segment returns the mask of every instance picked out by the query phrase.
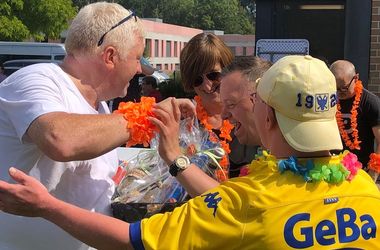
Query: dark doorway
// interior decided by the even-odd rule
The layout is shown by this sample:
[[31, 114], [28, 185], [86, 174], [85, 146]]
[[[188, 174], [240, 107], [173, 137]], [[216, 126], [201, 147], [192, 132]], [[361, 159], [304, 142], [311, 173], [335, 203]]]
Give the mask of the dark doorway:
[[276, 6], [277, 12], [275, 24], [276, 38], [293, 39], [307, 39], [310, 44], [310, 54], [315, 57], [320, 58], [330, 63], [338, 59], [342, 59], [344, 55], [345, 19], [345, 12], [344, 7], [345, 1], [318, 1], [318, 5], [315, 1], [299, 1], [290, 0], [286, 1], [278, 1]]
[[371, 0], [333, 0], [329, 1], [323, 0], [256, 0], [256, 42], [260, 39], [308, 39], [310, 46], [310, 55], [323, 59], [328, 63], [331, 63], [338, 59], [346, 59], [353, 62], [365, 85], [368, 81], [369, 63], [370, 29], [371, 21]]

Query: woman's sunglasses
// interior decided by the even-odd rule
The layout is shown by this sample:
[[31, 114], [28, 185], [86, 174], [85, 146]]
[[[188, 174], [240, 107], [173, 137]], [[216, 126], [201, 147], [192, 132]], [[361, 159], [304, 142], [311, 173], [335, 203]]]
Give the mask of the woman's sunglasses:
[[[204, 75], [207, 79], [213, 82], [220, 82], [222, 76], [221, 72], [215, 71], [211, 72], [208, 73]], [[195, 79], [195, 80], [193, 84], [193, 87], [197, 87], [201, 85], [202, 85], [204, 78], [202, 75]]]

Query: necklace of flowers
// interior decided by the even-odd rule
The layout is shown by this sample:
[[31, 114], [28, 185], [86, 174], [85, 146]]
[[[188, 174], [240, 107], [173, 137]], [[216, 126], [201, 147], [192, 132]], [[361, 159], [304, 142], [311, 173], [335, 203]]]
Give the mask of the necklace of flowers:
[[374, 172], [379, 174], [380, 172], [380, 154], [378, 153], [371, 153], [370, 155], [370, 159], [367, 165], [369, 170], [373, 170]]
[[[230, 134], [234, 126], [227, 120], [223, 120], [222, 125], [220, 129], [220, 133], [219, 137], [220, 139], [220, 143], [224, 151], [226, 152], [222, 159], [221, 158], [220, 164], [223, 168], [223, 172], [219, 171], [216, 172], [218, 178], [223, 179], [227, 178], [222, 176], [228, 176], [228, 170], [227, 172], [228, 164], [228, 159], [227, 154], [231, 152], [230, 150], [229, 143], [232, 139]], [[210, 139], [213, 143], [219, 141], [215, 134], [212, 130], [213, 129], [212, 125], [208, 122], [209, 116], [205, 108], [203, 107], [201, 99], [199, 96], [195, 96], [194, 98], [197, 104], [196, 109], [197, 117], [200, 122], [209, 133], [210, 135]]]
[[339, 130], [342, 138], [345, 144], [350, 150], [354, 150], [355, 149], [360, 150], [360, 144], [357, 126], [357, 121], [358, 109], [362, 94], [363, 90], [363, 86], [361, 81], [359, 80], [358, 80], [355, 85], [354, 89], [355, 93], [355, 98], [352, 105], [351, 112], [351, 124], [350, 124], [352, 131], [352, 135], [353, 141], [351, 141], [350, 137], [346, 131], [345, 128], [342, 118], [341, 107], [338, 101], [337, 110], [336, 117], [338, 125]]
[[268, 167], [275, 168], [277, 167], [280, 172], [289, 171], [301, 176], [307, 182], [316, 182], [323, 181], [334, 184], [343, 182], [345, 180], [351, 181], [362, 167], [362, 165], [358, 160], [357, 156], [347, 150], [337, 155], [330, 157], [308, 159], [304, 165], [300, 164], [298, 157], [292, 156], [284, 160], [277, 160], [276, 157], [270, 154], [266, 151], [262, 151], [262, 155], [257, 155], [255, 160], [251, 164], [249, 169], [254, 171], [255, 167], [266, 165]]

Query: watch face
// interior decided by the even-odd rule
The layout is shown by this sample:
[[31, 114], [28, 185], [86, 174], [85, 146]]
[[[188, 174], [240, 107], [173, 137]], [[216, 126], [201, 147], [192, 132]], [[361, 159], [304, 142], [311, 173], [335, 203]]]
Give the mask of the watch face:
[[184, 169], [189, 165], [189, 161], [185, 158], [184, 157], [180, 157], [176, 159], [176, 164], [180, 169]]

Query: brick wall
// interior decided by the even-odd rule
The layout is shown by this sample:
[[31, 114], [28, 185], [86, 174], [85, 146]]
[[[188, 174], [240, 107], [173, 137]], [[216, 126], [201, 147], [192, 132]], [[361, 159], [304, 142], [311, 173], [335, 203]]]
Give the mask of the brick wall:
[[372, 13], [371, 24], [370, 59], [370, 68], [368, 88], [370, 91], [380, 96], [380, 0], [372, 0]]

